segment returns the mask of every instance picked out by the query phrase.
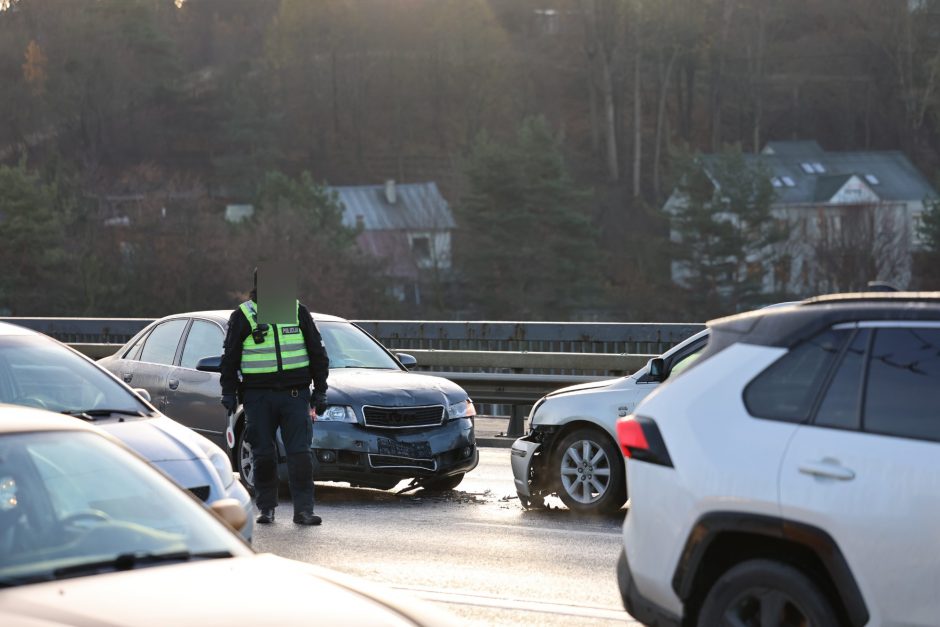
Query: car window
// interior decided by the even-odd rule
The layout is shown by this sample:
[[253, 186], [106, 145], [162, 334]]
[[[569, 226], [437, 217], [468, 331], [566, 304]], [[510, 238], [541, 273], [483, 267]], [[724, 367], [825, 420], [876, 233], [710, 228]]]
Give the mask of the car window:
[[692, 365], [700, 356], [705, 345], [702, 345], [699, 349], [683, 357], [677, 362], [673, 366], [669, 374], [670, 378], [676, 377]]
[[850, 334], [850, 330], [834, 330], [830, 329], [794, 347], [754, 379], [745, 389], [744, 400], [750, 414], [757, 417], [792, 422], [800, 422], [808, 418], [818, 391], [842, 346]]
[[144, 333], [137, 340], [123, 355], [122, 358], [126, 360], [137, 360], [141, 349], [148, 334]]
[[934, 328], [877, 329], [871, 351], [862, 426], [867, 431], [897, 436], [940, 441], [940, 329]]
[[223, 351], [223, 334], [218, 325], [207, 321], [199, 320], [194, 320], [193, 324], [188, 333], [181, 358], [181, 367], [195, 369], [199, 360], [203, 358], [221, 355]]
[[52, 341], [40, 337], [18, 336], [0, 337], [0, 403], [6, 403], [36, 407], [53, 411], [88, 411], [98, 409], [107, 409], [149, 413], [150, 409], [145, 406], [129, 391], [100, 367]]
[[172, 365], [182, 333], [187, 323], [187, 319], [175, 319], [160, 324], [149, 335], [140, 356], [140, 361], [150, 363]]
[[360, 329], [348, 322], [318, 322], [317, 327], [323, 340], [329, 359], [331, 368], [348, 368], [399, 369], [398, 364], [369, 336]]
[[815, 423], [821, 426], [856, 430], [859, 426], [861, 391], [864, 360], [870, 336], [869, 329], [862, 329], [857, 332], [846, 350], [817, 412]]

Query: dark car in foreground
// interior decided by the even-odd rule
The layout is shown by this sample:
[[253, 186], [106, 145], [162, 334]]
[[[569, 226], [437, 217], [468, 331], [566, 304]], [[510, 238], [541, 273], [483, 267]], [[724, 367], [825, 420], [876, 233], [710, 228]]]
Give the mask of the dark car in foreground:
[[[315, 461], [315, 479], [322, 481], [341, 481], [356, 486], [390, 489], [404, 479], [413, 479], [429, 489], [453, 489], [478, 463], [474, 432], [475, 407], [464, 390], [447, 379], [409, 372], [406, 366], [415, 364], [414, 358], [405, 354], [393, 355], [366, 332], [345, 319], [312, 313], [330, 358], [328, 409], [317, 419], [311, 444]], [[147, 389], [155, 405], [172, 418], [228, 448], [244, 482], [251, 486], [253, 477], [250, 447], [244, 440], [244, 415], [241, 408], [229, 418], [219, 402], [220, 390], [218, 369], [229, 311], [206, 311], [169, 316], [150, 324], [117, 352], [98, 363], [133, 387]]]
[[408, 626], [453, 624], [449, 617], [410, 598], [320, 567], [255, 552], [230, 530], [250, 520], [237, 500], [223, 499], [207, 506], [182, 490], [102, 430], [65, 417], [30, 408], [0, 405], [0, 626], [128, 625], [161, 627], [173, 625], [365, 625]]

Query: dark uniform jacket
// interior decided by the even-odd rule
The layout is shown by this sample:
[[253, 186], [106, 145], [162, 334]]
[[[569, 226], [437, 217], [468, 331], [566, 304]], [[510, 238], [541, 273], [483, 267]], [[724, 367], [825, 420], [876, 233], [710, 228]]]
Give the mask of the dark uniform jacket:
[[221, 375], [220, 379], [223, 395], [236, 393], [239, 388], [287, 389], [308, 387], [312, 380], [317, 392], [326, 392], [329, 369], [329, 360], [320, 334], [312, 320], [309, 310], [301, 304], [298, 311], [299, 326], [303, 335], [310, 363], [308, 368], [282, 370], [275, 373], [243, 374], [239, 383], [238, 373], [241, 363], [243, 343], [251, 333], [251, 326], [241, 309], [235, 309], [229, 319], [228, 328], [224, 343], [224, 351], [221, 363]]

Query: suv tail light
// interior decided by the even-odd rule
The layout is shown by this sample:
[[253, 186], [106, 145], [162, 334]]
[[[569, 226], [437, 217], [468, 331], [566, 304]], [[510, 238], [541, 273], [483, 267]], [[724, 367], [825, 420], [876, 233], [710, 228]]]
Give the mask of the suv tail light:
[[674, 467], [660, 432], [654, 420], [640, 416], [630, 416], [619, 419], [616, 425], [618, 439], [625, 456], [637, 460], [670, 467]]

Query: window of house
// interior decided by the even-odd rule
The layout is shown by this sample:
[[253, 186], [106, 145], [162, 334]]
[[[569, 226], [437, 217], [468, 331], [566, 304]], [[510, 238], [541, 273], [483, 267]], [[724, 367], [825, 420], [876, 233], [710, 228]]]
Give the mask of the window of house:
[[430, 238], [426, 236], [419, 236], [411, 238], [411, 247], [413, 256], [420, 261], [429, 261], [431, 258], [431, 253]]
[[880, 181], [875, 175], [871, 174], [865, 174], [864, 177], [867, 182], [871, 185], [880, 185]]
[[813, 174], [814, 172], [813, 164], [812, 164], [808, 162], [804, 162], [800, 164], [802, 169], [806, 174]]
[[795, 183], [793, 179], [791, 177], [787, 176], [783, 176], [781, 179], [783, 183], [786, 187], [795, 187]]
[[778, 188], [782, 187], [782, 181], [777, 177], [772, 177], [771, 182], [773, 187]]
[[826, 169], [821, 162], [813, 162], [812, 164], [812, 168], [814, 173], [821, 174], [826, 172]]

